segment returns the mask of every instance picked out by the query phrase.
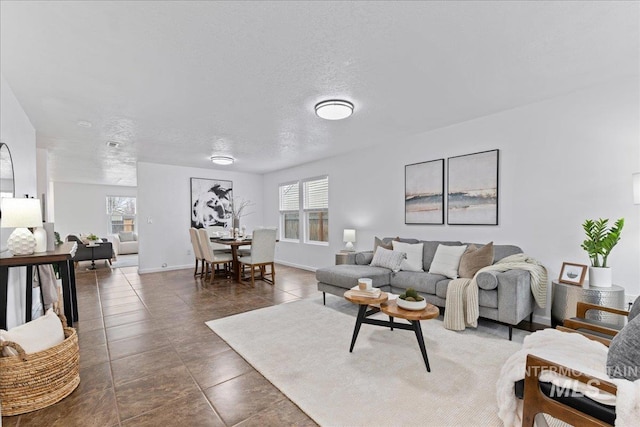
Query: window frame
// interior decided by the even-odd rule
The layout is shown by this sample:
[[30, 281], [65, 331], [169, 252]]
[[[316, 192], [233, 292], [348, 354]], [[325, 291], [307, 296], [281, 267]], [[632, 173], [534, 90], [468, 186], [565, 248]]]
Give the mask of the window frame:
[[[291, 181], [282, 183], [278, 185], [278, 200], [280, 233], [280, 241], [286, 242], [299, 243], [301, 234], [300, 230], [301, 226], [300, 215], [300, 200], [301, 194], [300, 183], [299, 179], [294, 181]], [[298, 210], [281, 210], [281, 191], [282, 187], [287, 186], [294, 185], [294, 184], [298, 186]], [[298, 229], [297, 233], [298, 237], [294, 239], [292, 238], [287, 238], [285, 235], [286, 231], [285, 222], [285, 214], [292, 214], [297, 212], [298, 216]]]
[[[329, 175], [321, 175], [301, 180], [301, 185], [302, 189], [301, 194], [301, 208], [304, 220], [303, 224], [303, 233], [304, 243], [312, 245], [325, 246], [329, 245], [329, 212]], [[320, 181], [322, 180], [326, 180], [326, 208], [305, 208], [305, 197], [306, 193], [305, 184], [314, 181]], [[311, 240], [310, 237], [309, 213], [318, 213], [327, 215], [327, 241], [317, 240]]]
[[[121, 231], [114, 231], [113, 226], [112, 218], [115, 216], [121, 216], [123, 224], [123, 231], [126, 224], [124, 224], [130, 218], [133, 222], [132, 232], [137, 232], [138, 221], [137, 220], [137, 196], [119, 195], [107, 195], [105, 199], [106, 204], [107, 226], [110, 234], [117, 234]], [[110, 208], [109, 200], [110, 198], [134, 199], [135, 203], [135, 214], [122, 214], [114, 212], [109, 212], [109, 206]]]

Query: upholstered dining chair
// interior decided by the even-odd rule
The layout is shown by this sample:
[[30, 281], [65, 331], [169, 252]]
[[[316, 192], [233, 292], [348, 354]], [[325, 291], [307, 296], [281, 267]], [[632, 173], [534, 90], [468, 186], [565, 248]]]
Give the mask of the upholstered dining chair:
[[206, 230], [201, 228], [202, 229], [197, 229], [197, 233], [201, 247], [202, 253], [206, 266], [207, 266], [204, 279], [206, 279], [210, 267], [211, 273], [209, 283], [212, 284], [214, 279], [216, 266], [220, 264], [227, 264], [232, 262], [232, 255], [229, 253], [214, 253]]
[[189, 230], [191, 242], [195, 259], [195, 264], [194, 277], [198, 275], [198, 266], [200, 262], [201, 268], [200, 277], [202, 278], [205, 272], [205, 262], [200, 245], [198, 236], [196, 228], [192, 227]]
[[[252, 237], [252, 242], [250, 255], [246, 256], [242, 256], [238, 258], [241, 268], [243, 273], [245, 265], [250, 267], [251, 286], [255, 288], [255, 268], [257, 267], [260, 271], [260, 279], [275, 284], [275, 272], [274, 263], [276, 236], [277, 230], [273, 228], [264, 228], [254, 230]], [[266, 265], [270, 265], [270, 273], [266, 272]], [[271, 275], [271, 280], [266, 279], [265, 275]]]

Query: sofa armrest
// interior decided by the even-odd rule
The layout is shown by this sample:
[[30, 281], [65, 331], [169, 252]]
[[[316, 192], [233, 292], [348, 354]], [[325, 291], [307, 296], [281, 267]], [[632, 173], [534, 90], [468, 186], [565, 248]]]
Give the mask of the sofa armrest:
[[109, 240], [111, 241], [113, 248], [114, 253], [116, 256], [120, 254], [120, 239], [118, 234], [113, 234], [109, 236]]
[[525, 270], [514, 269], [496, 273], [495, 276], [498, 282], [497, 290], [498, 292], [498, 320], [508, 324], [515, 325], [525, 318], [533, 312], [534, 300], [531, 290], [531, 282], [530, 273]]

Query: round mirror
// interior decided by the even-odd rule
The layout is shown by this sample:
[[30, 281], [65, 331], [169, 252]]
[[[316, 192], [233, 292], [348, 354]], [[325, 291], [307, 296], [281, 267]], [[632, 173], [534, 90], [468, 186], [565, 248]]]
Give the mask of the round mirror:
[[11, 155], [8, 146], [4, 143], [0, 143], [0, 198], [7, 197], [15, 197], [14, 172]]

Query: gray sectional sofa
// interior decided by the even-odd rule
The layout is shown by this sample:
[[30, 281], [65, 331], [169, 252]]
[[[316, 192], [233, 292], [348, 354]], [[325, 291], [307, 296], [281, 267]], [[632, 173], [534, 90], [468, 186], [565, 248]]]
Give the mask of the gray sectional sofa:
[[[370, 266], [374, 251], [354, 252], [349, 258], [349, 263], [317, 269], [318, 290], [323, 292], [323, 298], [326, 304], [326, 293], [342, 297], [345, 291], [357, 285], [357, 280], [364, 277], [371, 278], [374, 286], [395, 294], [400, 294], [410, 287], [414, 288], [430, 303], [440, 307], [445, 307], [447, 287], [451, 279], [444, 276], [428, 273], [438, 245], [470, 245], [457, 241], [423, 241], [415, 239], [397, 239], [406, 243], [424, 243], [423, 256], [423, 272], [400, 271], [395, 273], [387, 268]], [[479, 289], [479, 310], [480, 316], [509, 326], [509, 339], [511, 339], [512, 327], [533, 313], [535, 301], [530, 289], [530, 273], [524, 270], [511, 270], [503, 272], [486, 271], [478, 274], [477, 281]], [[507, 256], [523, 252], [519, 247], [510, 245], [494, 245], [494, 262]], [[388, 243], [393, 238], [384, 238], [383, 242]], [[482, 243], [475, 246], [481, 247]]]

